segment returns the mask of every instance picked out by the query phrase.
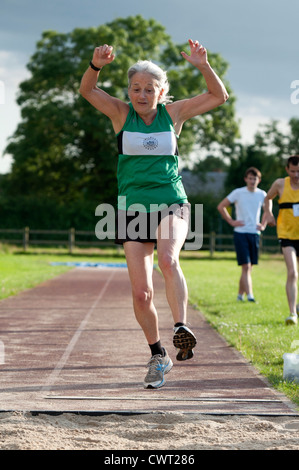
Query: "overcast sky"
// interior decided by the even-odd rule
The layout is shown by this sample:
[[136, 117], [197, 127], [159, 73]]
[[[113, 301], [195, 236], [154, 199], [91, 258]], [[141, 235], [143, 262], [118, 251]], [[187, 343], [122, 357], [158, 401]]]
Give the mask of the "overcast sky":
[[[291, 101], [292, 91], [291, 84], [299, 78], [299, 0], [205, 0], [152, 0], [148, 1], [122, 0], [0, 0], [0, 156], [7, 143], [7, 138], [13, 134], [20, 119], [20, 113], [15, 101], [19, 83], [28, 77], [27, 64], [43, 31], [51, 29], [60, 32], [69, 32], [78, 27], [86, 28], [110, 22], [116, 18], [140, 14], [147, 19], [153, 18], [162, 24], [175, 43], [186, 42], [188, 38], [197, 39], [212, 52], [219, 52], [230, 65], [227, 78], [237, 99], [237, 115], [241, 120], [242, 140], [247, 143], [251, 142], [255, 132], [260, 125], [272, 119], [277, 119], [284, 127], [291, 117], [299, 117], [299, 105]], [[8, 171], [10, 164], [10, 156], [0, 157], [0, 173]]]

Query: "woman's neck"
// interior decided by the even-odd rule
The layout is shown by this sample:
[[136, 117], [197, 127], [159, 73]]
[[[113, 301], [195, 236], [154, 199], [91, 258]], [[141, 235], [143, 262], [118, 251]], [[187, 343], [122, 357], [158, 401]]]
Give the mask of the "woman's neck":
[[146, 125], [151, 125], [154, 121], [157, 115], [158, 110], [156, 109], [154, 110], [153, 110], [149, 113], [144, 113], [146, 114], [140, 113], [138, 113], [139, 116], [143, 121]]

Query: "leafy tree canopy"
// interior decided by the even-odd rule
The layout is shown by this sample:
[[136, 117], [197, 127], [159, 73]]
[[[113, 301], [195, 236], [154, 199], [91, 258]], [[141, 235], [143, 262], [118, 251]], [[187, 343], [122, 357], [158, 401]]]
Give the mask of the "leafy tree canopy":
[[[202, 75], [181, 57], [180, 50], [188, 50], [187, 42], [182, 45], [174, 44], [162, 25], [153, 19], [147, 20], [139, 15], [126, 18], [119, 18], [110, 23], [87, 29], [77, 28], [69, 33], [45, 31], [36, 45], [36, 49], [27, 66], [32, 76], [21, 83], [18, 98], [22, 118], [5, 151], [13, 156], [13, 165], [5, 186], [7, 194], [13, 192], [23, 196], [49, 197], [63, 203], [96, 198], [95, 203], [114, 202], [116, 195], [117, 146], [113, 130], [108, 118], [97, 111], [78, 93], [81, 79], [96, 46], [106, 43], [114, 46], [116, 57], [115, 61], [103, 69], [99, 77], [99, 86], [108, 93], [127, 101], [127, 69], [139, 59], [150, 59], [168, 70], [171, 92], [175, 100], [189, 97], [205, 91], [205, 83]], [[180, 141], [180, 153], [184, 158], [188, 155], [197, 141], [204, 149], [216, 142], [221, 148], [231, 148], [238, 133], [238, 127], [234, 117], [234, 98], [226, 82], [231, 97], [224, 105], [186, 123]], [[219, 54], [209, 52], [209, 61], [223, 81], [228, 65]]]

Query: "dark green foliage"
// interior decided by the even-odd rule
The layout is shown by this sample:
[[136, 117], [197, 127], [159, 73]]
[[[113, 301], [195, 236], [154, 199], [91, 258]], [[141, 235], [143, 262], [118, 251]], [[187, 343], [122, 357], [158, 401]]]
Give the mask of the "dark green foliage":
[[[116, 60], [103, 69], [99, 77], [99, 86], [108, 93], [127, 101], [127, 69], [139, 59], [151, 59], [168, 70], [172, 94], [175, 100], [192, 96], [204, 92], [205, 84], [200, 73], [180, 56], [181, 49], [189, 50], [188, 45], [176, 46], [166, 32], [164, 27], [153, 19], [147, 20], [138, 15], [134, 17], [119, 18], [110, 23], [94, 28], [77, 28], [66, 34], [46, 30], [36, 45], [36, 49], [27, 66], [32, 76], [21, 83], [18, 98], [22, 118], [5, 151], [13, 156], [12, 172], [5, 177], [0, 190], [2, 226], [19, 226], [27, 226], [41, 228], [51, 226], [68, 228], [72, 225], [84, 225], [86, 216], [80, 219], [79, 213], [89, 211], [88, 220], [94, 220], [94, 209], [102, 202], [115, 204], [117, 195], [117, 150], [116, 139], [109, 119], [94, 109], [78, 92], [82, 75], [88, 66], [95, 47], [105, 43], [114, 45]], [[218, 109], [192, 120], [186, 124], [180, 139], [180, 151], [182, 158], [186, 158], [196, 142], [206, 149], [215, 141], [222, 147], [231, 147], [238, 130], [234, 118], [234, 99], [232, 95], [230, 100]], [[228, 64], [217, 54], [209, 53], [209, 59], [218, 74], [223, 78]], [[45, 212], [52, 213], [51, 217], [47, 218]]]

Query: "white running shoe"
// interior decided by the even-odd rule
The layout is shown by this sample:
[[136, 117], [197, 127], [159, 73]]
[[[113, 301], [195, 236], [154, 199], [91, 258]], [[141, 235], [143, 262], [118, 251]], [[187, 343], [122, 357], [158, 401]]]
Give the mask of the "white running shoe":
[[285, 323], [288, 325], [297, 325], [298, 321], [298, 317], [297, 314], [290, 314], [290, 316], [286, 318]]
[[147, 365], [148, 369], [149, 369], [146, 376], [144, 380], [144, 388], [149, 389], [156, 389], [162, 387], [165, 383], [165, 379], [164, 375], [168, 373], [172, 369], [173, 364], [165, 349], [165, 355], [163, 356], [159, 354], [152, 356], [150, 360]]
[[174, 327], [174, 331], [173, 342], [174, 346], [179, 349], [176, 358], [179, 361], [190, 359], [193, 357], [193, 349], [197, 342], [196, 337], [190, 329], [184, 325], [182, 326]]

